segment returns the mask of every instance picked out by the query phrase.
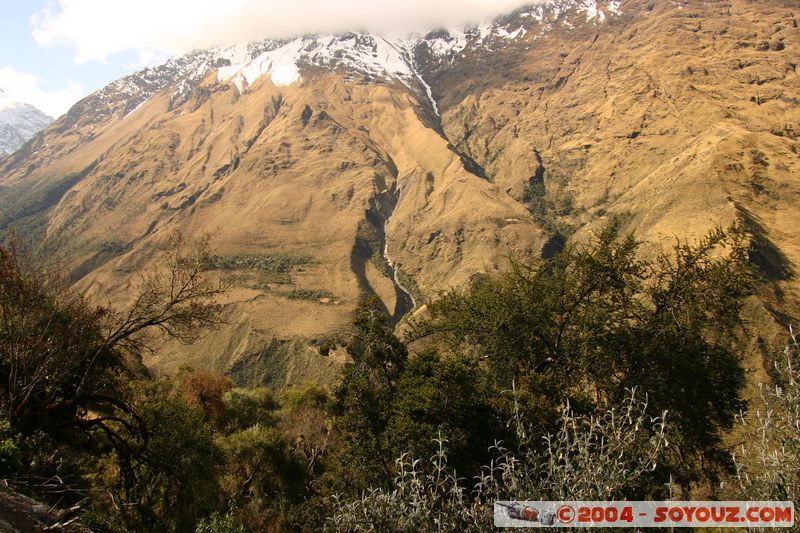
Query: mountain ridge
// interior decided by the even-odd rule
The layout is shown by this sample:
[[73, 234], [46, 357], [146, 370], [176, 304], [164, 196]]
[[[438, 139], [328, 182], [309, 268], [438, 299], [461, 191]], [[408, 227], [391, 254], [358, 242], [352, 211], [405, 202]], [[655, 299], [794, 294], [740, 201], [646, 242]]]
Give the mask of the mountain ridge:
[[0, 160], [0, 226], [17, 225], [61, 242], [79, 289], [120, 299], [133, 273], [152, 264], [174, 229], [192, 236], [215, 232], [219, 256], [214, 273], [231, 282], [228, 325], [193, 349], [171, 345], [147, 361], [156, 371], [175, 371], [183, 362], [230, 372], [239, 382], [284, 385], [308, 378], [322, 379], [343, 355], [321, 356], [312, 347], [345, 327], [358, 300], [376, 295], [396, 321], [439, 291], [466, 285], [477, 275], [504, 270], [509, 255], [525, 258], [552, 253], [568, 239], [581, 243], [612, 216], [657, 246], [673, 237], [696, 238], [714, 226], [739, 221], [758, 231], [752, 247], [773, 289], [766, 308], [752, 312], [761, 321], [773, 320], [800, 299], [793, 274], [800, 252], [798, 239], [785, 230], [797, 195], [797, 89], [794, 59], [798, 36], [793, 9], [778, 3], [684, 1], [658, 5], [637, 0], [599, 2], [568, 0], [520, 9], [481, 26], [433, 31], [408, 43], [360, 33], [267, 41], [214, 50], [196, 51], [117, 81], [83, 100], [13, 156]]
[[[148, 67], [114, 81], [84, 98], [68, 111], [63, 128], [73, 127], [75, 119], [91, 105], [97, 117], [104, 117], [114, 113], [128, 114], [149, 98], [169, 86], [179, 83], [171, 95], [176, 100], [186, 98], [211, 70], [229, 68], [232, 64], [252, 62], [262, 55], [298, 41], [306, 45], [326, 39], [328, 45], [305, 51], [317, 53], [311, 62], [308, 54], [298, 53], [296, 59], [309, 65], [322, 66], [321, 60], [333, 60], [336, 68], [351, 66], [356, 73], [378, 74], [373, 61], [359, 62], [331, 56], [346, 54], [348, 50], [357, 50], [357, 46], [347, 46], [352, 39], [379, 41], [400, 48], [399, 53], [413, 55], [419, 46], [426, 45], [435, 51], [435, 55], [447, 55], [462, 51], [469, 45], [482, 46], [489, 40], [514, 39], [524, 36], [527, 30], [522, 27], [522, 18], [541, 25], [541, 32], [549, 31], [569, 9], [576, 10], [578, 15], [584, 14], [587, 21], [605, 22], [606, 14], [617, 17], [620, 13], [620, 0], [558, 0], [547, 4], [532, 4], [518, 9], [510, 14], [498, 16], [492, 22], [456, 28], [434, 30], [425, 35], [385, 36], [369, 32], [345, 32], [334, 35], [316, 34], [280, 39], [269, 38], [232, 45], [195, 49], [152, 67]], [[405, 66], [413, 69], [413, 58], [407, 58]], [[119, 110], [115, 105], [122, 96], [124, 104]], [[419, 78], [418, 73], [408, 73], [409, 77]], [[318, 57], [326, 49], [333, 52]], [[345, 45], [334, 46], [337, 41]], [[396, 72], [386, 72], [390, 77]]]

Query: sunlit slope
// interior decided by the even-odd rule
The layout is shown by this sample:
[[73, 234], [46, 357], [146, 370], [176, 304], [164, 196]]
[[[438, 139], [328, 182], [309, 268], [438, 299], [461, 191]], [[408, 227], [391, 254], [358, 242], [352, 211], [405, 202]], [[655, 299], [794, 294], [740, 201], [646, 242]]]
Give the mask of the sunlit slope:
[[[217, 259], [214, 270], [231, 284], [228, 325], [193, 348], [171, 347], [149, 360], [156, 369], [174, 369], [185, 363], [228, 370], [241, 358], [261, 357], [274, 340], [319, 339], [346, 326], [357, 301], [376, 293], [395, 314], [399, 289], [387, 264], [385, 252], [420, 304], [427, 294], [464, 283], [472, 274], [501, 268], [508, 253], [536, 254], [544, 239], [523, 207], [484, 178], [468, 171], [461, 157], [435, 129], [415, 94], [399, 83], [355, 83], [333, 73], [311, 71], [301, 82], [277, 88], [267, 76], [243, 91], [210, 75], [189, 101], [170, 110], [167, 94], [158, 95], [130, 113], [88, 127], [95, 132], [59, 157], [46, 150], [38, 158], [44, 162], [19, 168], [27, 184], [50, 180], [57, 174], [81, 176], [48, 213], [47, 233], [69, 257], [77, 287], [95, 291], [98, 283], [120, 301], [130, 278], [150, 264], [175, 230], [195, 239], [211, 232]], [[81, 126], [63, 134], [51, 131], [46, 135], [67, 145]], [[299, 350], [312, 359], [321, 357], [304, 347]], [[5, 179], [12, 184], [17, 176], [13, 171]]]
[[521, 200], [531, 176], [541, 176], [550, 202], [563, 209], [550, 209], [547, 216], [570, 225], [580, 239], [612, 214], [626, 216], [626, 227], [661, 248], [677, 237], [698, 236], [715, 226], [741, 221], [757, 234], [751, 259], [766, 278], [777, 283], [786, 308], [797, 308], [800, 296], [794, 273], [800, 261], [800, 235], [795, 229], [800, 218], [800, 144], [800, 81], [795, 67], [800, 60], [797, 4], [789, 2], [644, 2], [633, 0], [621, 3], [622, 16], [605, 24], [558, 29], [507, 50], [504, 70], [495, 68], [499, 60], [488, 55], [461, 58], [450, 64], [431, 62], [434, 92], [441, 95], [444, 130], [453, 143], [480, 163], [502, 188]]
[[[170, 345], [147, 357], [157, 371], [173, 371], [185, 363], [227, 371], [243, 382], [281, 384], [331, 376], [343, 355], [320, 356], [315, 344], [346, 326], [358, 301], [375, 294], [396, 321], [440, 290], [465, 285], [474, 274], [503, 269], [509, 254], [525, 257], [554, 253], [567, 237], [581, 242], [613, 215], [650, 243], [647, 252], [670, 246], [676, 238], [697, 237], [713, 227], [741, 221], [754, 233], [750, 259], [764, 278], [761, 303], [750, 311], [753, 323], [788, 323], [800, 304], [798, 214], [800, 100], [797, 6], [783, 1], [674, 2], [561, 0], [543, 6], [529, 6], [481, 27], [439, 31], [409, 40], [391, 40], [366, 33], [255, 43], [243, 59], [236, 50], [199, 50], [120, 80], [84, 100], [12, 156], [0, 160], [0, 226], [56, 242], [78, 288], [122, 303], [137, 272], [153, 264], [175, 230], [196, 238], [210, 232], [216, 255], [211, 270], [230, 284], [225, 326], [193, 347]], [[272, 76], [278, 58], [285, 76]]]

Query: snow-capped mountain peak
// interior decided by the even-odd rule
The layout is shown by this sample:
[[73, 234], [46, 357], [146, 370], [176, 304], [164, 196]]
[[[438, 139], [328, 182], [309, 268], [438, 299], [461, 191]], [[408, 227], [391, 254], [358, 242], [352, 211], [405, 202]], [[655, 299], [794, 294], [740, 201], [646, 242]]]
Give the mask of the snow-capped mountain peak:
[[276, 86], [290, 85], [301, 80], [304, 68], [319, 68], [343, 71], [369, 78], [398, 80], [431, 104], [434, 112], [439, 112], [418, 60], [420, 53], [439, 62], [451, 62], [474, 49], [488, 50], [524, 39], [534, 39], [561, 24], [568, 29], [579, 23], [601, 24], [609, 18], [620, 14], [620, 0], [553, 0], [548, 3], [525, 6], [510, 14], [479, 25], [438, 30], [424, 35], [413, 35], [401, 37], [352, 32], [338, 35], [308, 35], [287, 39], [268, 39], [229, 46], [196, 50], [122, 78], [93, 94], [66, 117], [65, 128], [74, 126], [82, 113], [77, 112], [85, 105], [95, 110], [93, 114], [95, 121], [112, 115], [128, 116], [154, 95], [170, 87], [173, 105], [179, 105], [187, 100], [212, 71], [216, 71], [216, 82], [234, 84], [240, 92], [245, 92], [260, 78], [268, 76]]
[[300, 66], [310, 66], [345, 69], [362, 75], [393, 77], [405, 82], [416, 80], [416, 75], [412, 63], [412, 49], [413, 41], [389, 38], [373, 34], [348, 33], [340, 35], [319, 35], [307, 36], [281, 43], [242, 63], [219, 68], [217, 76], [219, 82], [232, 82], [242, 91], [262, 76], [269, 75], [276, 86], [289, 85], [301, 79]]
[[0, 157], [15, 151], [38, 132], [52, 123], [53, 119], [35, 107], [29, 104], [16, 102], [12, 103], [2, 101], [7, 94], [0, 88]]

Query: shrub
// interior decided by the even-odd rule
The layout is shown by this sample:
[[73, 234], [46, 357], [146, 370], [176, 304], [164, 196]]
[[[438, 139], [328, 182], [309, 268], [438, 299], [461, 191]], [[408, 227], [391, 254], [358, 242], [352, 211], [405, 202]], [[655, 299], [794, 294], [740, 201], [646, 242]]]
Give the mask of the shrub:
[[515, 454], [498, 443], [494, 448], [497, 459], [484, 468], [472, 492], [467, 490], [465, 482], [448, 464], [446, 440], [437, 439], [438, 450], [427, 463], [403, 453], [397, 460], [397, 475], [391, 488], [370, 488], [357, 499], [334, 498], [335, 510], [328, 523], [336, 531], [493, 531], [493, 503], [498, 500], [549, 500], [572, 499], [599, 500], [624, 497], [635, 492], [644, 473], [655, 468], [667, 444], [665, 417], [651, 418], [647, 413], [647, 402], [637, 399], [635, 391], [629, 391], [626, 401], [598, 416], [578, 416], [567, 406], [563, 409], [560, 429], [556, 434], [544, 436], [544, 448], [532, 445], [527, 425], [517, 409], [514, 423], [521, 446]]
[[791, 342], [785, 347], [784, 357], [775, 363], [775, 380], [773, 385], [759, 384], [760, 394], [760, 403], [758, 407], [739, 417], [739, 422], [745, 430], [739, 453], [732, 456], [736, 467], [735, 485], [741, 498], [751, 500], [770, 500], [793, 501], [796, 508], [800, 507], [800, 344], [796, 335], [791, 331]]
[[722, 450], [720, 435], [735, 423], [735, 415], [744, 405], [740, 394], [745, 381], [736, 343], [744, 299], [750, 294], [750, 280], [742, 232], [715, 230], [695, 244], [678, 242], [673, 249], [651, 260], [640, 257], [640, 243], [632, 235], [620, 236], [614, 223], [598, 232], [594, 242], [582, 247], [570, 246], [550, 259], [527, 262], [513, 261], [509, 272], [497, 277], [484, 277], [466, 290], [450, 290], [428, 306], [429, 316], [412, 322], [410, 340], [431, 343], [451, 354], [471, 354], [476, 364], [486, 365], [501, 388], [509, 388], [513, 380], [530, 394], [543, 382], [551, 385], [554, 394], [545, 399], [553, 408], [568, 401], [576, 411], [587, 413], [619, 403], [626, 389], [637, 387], [648, 395], [652, 407], [672, 413], [673, 467], [679, 483], [689, 485], [704, 476], [713, 481], [728, 464], [728, 455]]

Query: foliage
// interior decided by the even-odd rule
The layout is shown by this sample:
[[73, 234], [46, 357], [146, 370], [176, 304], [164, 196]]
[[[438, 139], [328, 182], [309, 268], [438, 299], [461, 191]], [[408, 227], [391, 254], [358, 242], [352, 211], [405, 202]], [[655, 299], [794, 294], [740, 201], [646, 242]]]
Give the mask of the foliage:
[[313, 478], [324, 470], [323, 462], [329, 447], [335, 438], [332, 421], [327, 413], [333, 400], [329, 392], [312, 384], [306, 384], [297, 388], [287, 390], [284, 394], [282, 400], [283, 411], [281, 415], [280, 425], [288, 438], [295, 443], [296, 450], [306, 463], [306, 474], [308, 478]]
[[387, 447], [388, 411], [396, 391], [397, 382], [405, 367], [408, 357], [407, 347], [389, 332], [387, 315], [381, 311], [376, 301], [370, 301], [361, 304], [353, 320], [354, 327], [345, 347], [353, 362], [344, 368], [342, 382], [335, 394], [335, 403], [333, 410], [337, 418], [337, 426], [341, 433], [341, 447], [335, 462], [348, 467], [337, 472], [332, 476], [336, 484], [363, 487], [376, 484], [389, 484], [392, 478], [391, 455]]
[[222, 256], [210, 255], [206, 264], [206, 269], [229, 271], [252, 270], [258, 272], [258, 279], [261, 284], [275, 283], [280, 284], [287, 284], [292, 282], [291, 274], [292, 270], [298, 267], [314, 263], [310, 256], [304, 255], [294, 255], [283, 253], [268, 255]]
[[57, 277], [46, 271], [32, 266], [28, 255], [21, 251], [19, 243], [12, 238], [7, 245], [0, 247], [0, 382], [0, 412], [13, 431], [27, 438], [42, 430], [58, 440], [86, 435], [113, 447], [124, 465], [128, 465], [132, 456], [145, 442], [147, 435], [140, 419], [118, 396], [118, 384], [123, 373], [132, 371], [122, 354], [115, 349], [119, 339], [109, 339], [105, 334], [110, 314], [106, 309], [93, 307], [80, 297], [65, 290]]
[[326, 298], [332, 300], [336, 297], [330, 292], [323, 289], [293, 289], [287, 292], [282, 293], [286, 298], [294, 300], [300, 300], [319, 301]]
[[[26, 251], [13, 234], [0, 249], [0, 412], [3, 422], [4, 451], [5, 477], [47, 498], [56, 493], [62, 504], [84, 500], [88, 487], [98, 483], [127, 501], [122, 515], [161, 516], [172, 501], [189, 502], [190, 483], [174, 487], [183, 480], [194, 480], [185, 465], [198, 462], [203, 453], [187, 459], [176, 445], [193, 439], [201, 428], [185, 405], [172, 410], [168, 404], [159, 405], [158, 410], [170, 414], [166, 420], [148, 409], [151, 405], [137, 399], [140, 380], [146, 377], [140, 362], [141, 351], [148, 348], [156, 332], [187, 342], [197, 338], [199, 328], [207, 328], [217, 323], [221, 307], [213, 300], [224, 290], [203, 276], [207, 239], [191, 247], [178, 235], [163, 254], [164, 266], [147, 271], [130, 287], [131, 305], [122, 313], [107, 306], [96, 306], [68, 289], [58, 273]], [[164, 471], [174, 468], [168, 483], [162, 485]], [[184, 499], [174, 491], [183, 491]]]
[[195, 529], [195, 533], [245, 533], [247, 531], [237, 518], [234, 511], [232, 510], [224, 514], [217, 512], [213, 513], [208, 517], [201, 520]]
[[[149, 443], [135, 467], [135, 482], [117, 496], [125, 504], [106, 508], [106, 512], [119, 514], [128, 526], [135, 530], [186, 531], [193, 527], [195, 519], [221, 503], [215, 472], [216, 465], [221, 463], [221, 457], [214, 445], [212, 427], [206, 423], [207, 415], [199, 405], [190, 402], [178, 388], [168, 382], [144, 384], [136, 399], [134, 405], [143, 418], [150, 435]], [[107, 470], [106, 490], [115, 486], [112, 469]]]
[[496, 405], [496, 399], [499, 394], [486, 370], [475, 364], [470, 358], [462, 356], [443, 357], [433, 351], [424, 351], [412, 357], [398, 382], [397, 390], [393, 399], [387, 426], [387, 438], [392, 451], [396, 454], [405, 451], [416, 457], [427, 457], [435, 453], [432, 444], [437, 437], [446, 438], [450, 443], [448, 449], [451, 467], [470, 478], [477, 474], [480, 468], [488, 459], [487, 449], [496, 440], [504, 440], [512, 437], [506, 429], [500, 405]]
[[454, 353], [468, 353], [477, 361], [486, 361], [501, 386], [508, 388], [515, 379], [525, 391], [536, 393], [527, 386], [547, 381], [556, 393], [549, 398], [550, 408], [565, 400], [583, 413], [618, 403], [627, 389], [637, 387], [648, 394], [653, 408], [671, 412], [675, 459], [683, 473], [682, 481], [689, 482], [700, 464], [713, 465], [721, 462], [719, 432], [730, 427], [743, 404], [739, 393], [745, 380], [734, 345], [744, 298], [750, 287], [742, 232], [716, 230], [696, 244], [678, 242], [670, 253], [662, 253], [652, 262], [639, 257], [640, 243], [630, 235], [621, 237], [613, 224], [598, 232], [595, 242], [583, 248], [571, 247], [551, 259], [527, 263], [513, 261], [509, 272], [497, 279], [484, 278], [466, 291], [450, 291], [429, 306], [431, 317], [414, 323], [411, 339], [432, 341]]
[[431, 442], [440, 435], [452, 442], [451, 455], [453, 465], [469, 475], [477, 474], [489, 446], [504, 435], [502, 417], [493, 403], [497, 392], [485, 370], [465, 357], [442, 357], [432, 351], [426, 351], [409, 358], [405, 346], [387, 329], [388, 317], [376, 309], [364, 305], [355, 321], [355, 331], [348, 347], [354, 363], [345, 369], [342, 383], [337, 390], [334, 411], [341, 445], [335, 463], [341, 467], [336, 469], [336, 478], [340, 484], [365, 488], [370, 485], [388, 487], [394, 475], [394, 458], [404, 450], [424, 456], [433, 453]]
[[224, 405], [224, 410], [221, 414], [220, 421], [224, 432], [229, 432], [258, 425], [265, 426], [273, 426], [275, 422], [275, 412], [279, 406], [268, 387], [260, 387], [252, 389], [233, 389], [226, 391], [222, 397]]
[[568, 191], [564, 190], [564, 183], [554, 183], [555, 187], [551, 190], [545, 185], [544, 173], [536, 173], [525, 186], [522, 197], [523, 202], [531, 213], [535, 222], [553, 236], [565, 237], [575, 232], [573, 227], [559, 219], [572, 214], [575, 208], [575, 199]]
[[245, 518], [245, 522], [251, 530], [263, 530], [268, 523], [279, 521], [280, 509], [273, 504], [284, 500], [297, 501], [302, 492], [305, 472], [302, 463], [286, 438], [278, 429], [256, 425], [245, 429], [217, 437], [215, 444], [225, 458], [220, 478], [224, 494], [241, 509]]
[[739, 419], [744, 431], [740, 452], [733, 457], [736, 467], [735, 485], [741, 497], [753, 500], [793, 501], [797, 509], [800, 505], [800, 345], [796, 335], [791, 331], [791, 340], [785, 350], [784, 357], [775, 364], [776, 377], [774, 385], [759, 384], [761, 404], [746, 416], [742, 414]]
[[[605, 412], [594, 415], [576, 416], [567, 403], [561, 414], [558, 433], [544, 437], [544, 449], [539, 450], [532, 446], [530, 429], [516, 407], [514, 420], [523, 451], [523, 459], [520, 464], [507, 451], [500, 448], [501, 460], [496, 463], [491, 480], [496, 484], [500, 479], [505, 486], [498, 486], [494, 492], [499, 494], [504, 487], [508, 496], [530, 492], [545, 500], [609, 500], [642, 496], [643, 476], [655, 469], [668, 445], [666, 433], [667, 411], [654, 419], [647, 414], [648, 400], [639, 400], [635, 389], [626, 392], [626, 396], [619, 406], [612, 406]], [[486, 490], [488, 482], [485, 477], [482, 490]]]
[[[378, 301], [363, 302], [356, 311], [351, 330], [337, 338], [351, 358], [333, 392], [308, 383], [275, 396], [268, 388], [240, 389], [220, 373], [185, 367], [170, 379], [155, 379], [143, 369], [139, 357], [161, 334], [189, 343], [220, 320], [220, 285], [210, 281], [207, 240], [192, 248], [178, 236], [164, 256], [164, 267], [144, 272], [130, 288], [131, 304], [124, 312], [96, 306], [65, 288], [58, 277], [19, 251], [13, 241], [0, 248], [0, 467], [15, 485], [52, 503], [84, 505], [86, 521], [104, 531], [196, 531], [363, 530], [489, 530], [495, 499], [658, 498], [669, 475], [689, 484], [722, 462], [720, 432], [730, 427], [743, 404], [739, 395], [743, 377], [735, 349], [742, 300], [748, 293], [745, 246], [738, 230], [713, 232], [696, 244], [681, 243], [650, 261], [641, 257], [639, 242], [610, 225], [589, 246], [569, 248], [549, 259], [530, 263], [514, 261], [506, 275], [478, 280], [465, 291], [449, 291], [429, 305], [430, 317], [411, 323], [411, 336], [401, 342]], [[796, 341], [773, 388], [764, 387], [765, 409], [742, 454], [736, 454], [737, 488], [745, 495], [797, 498], [796, 480], [783, 467], [797, 457]], [[245, 260], [212, 268], [260, 268]], [[296, 264], [276, 263], [286, 273]]]
[[162, 264], [140, 274], [136, 285], [130, 287], [134, 297], [125, 312], [108, 311], [110, 319], [107, 323], [105, 335], [110, 345], [123, 347], [137, 352], [147, 348], [153, 333], [160, 333], [184, 343], [193, 343], [204, 332], [220, 323], [222, 307], [216, 300], [226, 289], [225, 285], [214, 281], [205, 274], [210, 258], [209, 245], [210, 237], [206, 236], [193, 244], [187, 243], [179, 233], [170, 238], [169, 245], [162, 257]]
[[498, 444], [494, 448], [496, 459], [484, 467], [472, 491], [450, 466], [445, 439], [436, 439], [437, 449], [429, 461], [415, 460], [403, 453], [397, 461], [397, 475], [391, 488], [370, 488], [358, 499], [335, 496], [336, 508], [328, 523], [337, 531], [380, 531], [387, 530], [418, 531], [494, 531], [492, 503], [498, 500], [548, 500], [571, 499], [597, 500], [624, 497], [635, 493], [642, 474], [654, 468], [667, 445], [664, 417], [653, 419], [647, 413], [647, 403], [638, 400], [632, 390], [622, 404], [598, 416], [577, 416], [567, 405], [562, 412], [559, 432], [544, 438], [545, 447], [530, 446], [529, 426], [518, 410], [515, 417], [517, 438], [522, 445], [516, 454]]
[[232, 388], [232, 381], [222, 376], [206, 370], [186, 370], [179, 374], [183, 395], [189, 404], [200, 408], [205, 414], [207, 419], [212, 418], [217, 419], [221, 417], [225, 407], [223, 395]]
[[71, 174], [54, 179], [45, 179], [32, 184], [27, 180], [3, 187], [0, 199], [0, 231], [6, 231], [13, 225], [17, 231], [28, 239], [37, 240], [44, 238], [47, 225], [47, 214], [62, 198], [69, 190], [87, 176], [95, 168], [93, 164], [80, 172]]
[[93, 498], [92, 515], [107, 517], [110, 521], [125, 525], [121, 530], [154, 531], [227, 530], [263, 530], [284, 523], [287, 505], [297, 503], [305, 493], [306, 470], [303, 456], [295, 450], [284, 430], [278, 427], [279, 406], [267, 389], [230, 389], [228, 380], [219, 374], [185, 368], [172, 380], [144, 381], [137, 383], [132, 405], [143, 419], [149, 432], [149, 444], [135, 464], [135, 481], [125, 488], [119, 488], [118, 470], [113, 462], [99, 462], [92, 467], [99, 475], [92, 478], [93, 488], [103, 495]]
[[12, 472], [18, 469], [21, 465], [21, 457], [20, 446], [8, 420], [2, 419], [0, 422], [0, 472]]
[[396, 460], [397, 477], [389, 488], [371, 488], [363, 492], [360, 498], [351, 501], [338, 495], [334, 496], [335, 509], [328, 522], [334, 531], [352, 532], [369, 531], [466, 531], [480, 525], [489, 530], [488, 521], [484, 515], [492, 516], [485, 502], [471, 503], [462, 479], [449, 469], [445, 439], [436, 439], [438, 447], [436, 454], [430, 458], [428, 465], [423, 465], [420, 460], [413, 460], [405, 453]]

